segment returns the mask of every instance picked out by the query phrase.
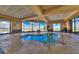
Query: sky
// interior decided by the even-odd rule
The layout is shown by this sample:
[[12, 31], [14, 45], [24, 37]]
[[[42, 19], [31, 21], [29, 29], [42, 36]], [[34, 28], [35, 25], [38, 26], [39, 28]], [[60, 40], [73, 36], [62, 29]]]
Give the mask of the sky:
[[[44, 22], [38, 23], [33, 22], [33, 26], [35, 27], [39, 27], [39, 24], [41, 28], [45, 26], [45, 23]], [[32, 22], [23, 22], [24, 27], [27, 28], [32, 27]]]
[[56, 28], [60, 28], [60, 24], [53, 24], [53, 27]]
[[[77, 20], [76, 23], [76, 30], [79, 30], [79, 18], [75, 18], [72, 20]], [[74, 26], [75, 24], [73, 22], [73, 29], [74, 31]]]
[[10, 22], [2, 21], [0, 21], [0, 28], [9, 28], [10, 24]]

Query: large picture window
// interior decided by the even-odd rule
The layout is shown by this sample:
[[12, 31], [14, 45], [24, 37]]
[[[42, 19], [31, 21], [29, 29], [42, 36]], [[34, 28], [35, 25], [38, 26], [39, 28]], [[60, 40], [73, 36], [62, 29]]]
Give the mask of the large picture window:
[[10, 33], [10, 22], [6, 21], [0, 21], [0, 34], [9, 33]]
[[79, 17], [77, 17], [73, 19], [72, 22], [72, 31], [75, 32], [79, 32]]
[[47, 24], [44, 22], [35, 22], [25, 21], [27, 22], [23, 22], [22, 25], [22, 31], [47, 31]]
[[33, 25], [33, 31], [38, 31], [40, 29], [39, 25], [40, 27], [40, 23], [38, 22], [33, 22], [32, 27]]
[[47, 24], [44, 22], [40, 22], [40, 31], [47, 31]]
[[53, 31], [61, 31], [61, 24], [53, 24]]
[[23, 22], [22, 25], [22, 31], [32, 31], [32, 22]]

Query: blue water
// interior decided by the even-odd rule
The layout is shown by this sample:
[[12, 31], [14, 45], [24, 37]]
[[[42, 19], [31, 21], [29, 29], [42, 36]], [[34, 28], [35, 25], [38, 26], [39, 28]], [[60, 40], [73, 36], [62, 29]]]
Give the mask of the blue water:
[[26, 35], [22, 36], [22, 40], [29, 41], [33, 41], [31, 40], [41, 42], [46, 44], [51, 43], [56, 43], [57, 41], [57, 35], [53, 34], [42, 34], [40, 35]]

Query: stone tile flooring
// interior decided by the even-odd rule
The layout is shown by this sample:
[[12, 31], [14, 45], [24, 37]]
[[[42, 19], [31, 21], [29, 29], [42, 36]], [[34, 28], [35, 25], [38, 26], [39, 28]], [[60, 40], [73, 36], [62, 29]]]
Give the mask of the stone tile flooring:
[[[16, 33], [18, 34], [11, 34], [1, 35], [0, 38], [0, 48], [2, 48], [5, 53], [10, 54], [79, 54], [79, 35], [72, 34], [68, 33], [56, 33], [61, 36], [60, 37], [59, 39], [61, 40], [59, 42], [55, 44], [50, 46], [46, 46], [42, 43], [41, 43], [34, 41], [23, 41], [25, 42], [21, 41], [21, 37], [20, 39], [21, 35], [21, 33]], [[37, 44], [37, 46], [28, 46], [25, 44]]]

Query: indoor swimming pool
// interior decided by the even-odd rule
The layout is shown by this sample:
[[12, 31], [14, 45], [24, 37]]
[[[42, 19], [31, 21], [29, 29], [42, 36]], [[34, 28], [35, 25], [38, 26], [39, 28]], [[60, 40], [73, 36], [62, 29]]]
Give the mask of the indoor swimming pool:
[[23, 41], [33, 41], [40, 42], [44, 44], [53, 44], [57, 42], [58, 40], [58, 38], [57, 34], [51, 33], [47, 33], [45, 34], [40, 34], [36, 35], [32, 34], [28, 35], [28, 34], [21, 37]]

